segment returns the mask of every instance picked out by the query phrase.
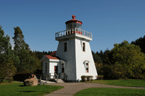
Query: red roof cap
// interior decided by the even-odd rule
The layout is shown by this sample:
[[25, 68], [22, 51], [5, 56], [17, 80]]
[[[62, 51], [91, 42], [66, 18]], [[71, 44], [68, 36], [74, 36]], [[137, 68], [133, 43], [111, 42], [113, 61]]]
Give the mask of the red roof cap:
[[47, 58], [52, 59], [59, 59], [56, 57], [54, 57], [50, 55], [45, 55]]
[[72, 14], [72, 19], [75, 20], [76, 20], [75, 17], [77, 16], [73, 15]]
[[78, 20], [75, 19], [76, 16], [74, 15], [72, 15], [72, 19], [67, 21], [66, 23], [65, 21], [65, 24], [72, 23], [77, 23], [82, 24], [82, 22]]

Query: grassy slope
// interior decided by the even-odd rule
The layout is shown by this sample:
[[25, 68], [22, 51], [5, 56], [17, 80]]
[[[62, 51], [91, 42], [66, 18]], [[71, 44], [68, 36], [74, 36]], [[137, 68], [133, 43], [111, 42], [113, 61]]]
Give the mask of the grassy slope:
[[50, 94], [49, 93], [62, 88], [64, 87], [60, 86], [55, 86], [45, 85], [31, 86], [23, 86], [23, 83], [12, 83], [8, 84], [1, 84], [0, 87], [0, 96], [42, 96], [46, 94]]
[[145, 96], [145, 90], [143, 89], [130, 89], [116, 88], [87, 88], [89, 89], [85, 89], [81, 91], [79, 91], [78, 94], [77, 92], [75, 96]]
[[127, 80], [96, 80], [92, 81], [92, 83], [96, 83], [103, 84], [112, 85], [123, 86], [136, 87], [145, 87], [145, 80], [138, 80], [131, 79]]

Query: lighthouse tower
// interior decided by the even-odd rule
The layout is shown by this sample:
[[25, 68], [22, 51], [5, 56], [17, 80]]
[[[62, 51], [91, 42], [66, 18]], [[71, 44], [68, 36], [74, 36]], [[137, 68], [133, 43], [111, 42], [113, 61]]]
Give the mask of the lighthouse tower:
[[[81, 80], [81, 76], [93, 76], [93, 79], [96, 79], [96, 76], [98, 76], [96, 68], [94, 62], [90, 46], [89, 41], [93, 40], [92, 39], [92, 34], [83, 30], [82, 29], [82, 22], [78, 20], [75, 19], [76, 16], [72, 15], [72, 19], [68, 21], [65, 22], [66, 26], [66, 30], [55, 33], [55, 39], [60, 42], [59, 43], [57, 49], [56, 56], [60, 58], [60, 59], [64, 61], [64, 62], [60, 64], [62, 69], [63, 70], [58, 70], [58, 73], [64, 73], [67, 77], [67, 81], [77, 81]], [[62, 77], [63, 79], [63, 76]]]

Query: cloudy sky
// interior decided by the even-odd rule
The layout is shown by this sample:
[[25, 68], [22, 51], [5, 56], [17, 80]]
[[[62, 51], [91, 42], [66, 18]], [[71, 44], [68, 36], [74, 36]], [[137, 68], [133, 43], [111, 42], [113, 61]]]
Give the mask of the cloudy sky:
[[[114, 44], [116, 43], [120, 43], [126, 39], [129, 43], [145, 35], [145, 0], [0, 0], [0, 24], [5, 33], [5, 35], [9, 35], [12, 38], [14, 35], [14, 27], [15, 27], [19, 26], [21, 29], [23, 33], [25, 40], [25, 42], [29, 45], [32, 50], [41, 51], [53, 51], [57, 50], [58, 43], [59, 42], [55, 40], [55, 33], [60, 31], [65, 30], [65, 21], [70, 20], [72, 15], [76, 15], [76, 19], [83, 21], [82, 28], [84, 30], [90, 32], [93, 34], [93, 39], [90, 43], [91, 49], [96, 52], [101, 50], [112, 49]], [[11, 39], [11, 44], [14, 45], [13, 43], [13, 39]]]

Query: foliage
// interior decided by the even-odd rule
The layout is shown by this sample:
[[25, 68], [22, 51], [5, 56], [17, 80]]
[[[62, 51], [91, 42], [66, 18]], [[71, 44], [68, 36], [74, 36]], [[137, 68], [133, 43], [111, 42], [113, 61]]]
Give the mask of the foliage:
[[104, 75], [103, 77], [103, 75], [98, 75], [97, 78], [97, 80], [103, 80]]
[[5, 53], [8, 48], [10, 48], [11, 45], [10, 45], [9, 41], [10, 37], [8, 35], [4, 36], [4, 31], [2, 30], [2, 26], [0, 26], [0, 54], [1, 54]]
[[0, 89], [0, 96], [42, 96], [50, 93], [56, 90], [63, 88], [63, 86], [44, 85], [32, 86], [24, 86], [23, 83], [12, 83], [10, 84], [1, 84], [0, 87], [1, 91]]
[[107, 65], [107, 64], [103, 66], [103, 72], [104, 78], [102, 79], [119, 79], [119, 76], [116, 74], [114, 74], [113, 65]]
[[98, 63], [102, 63], [102, 61], [100, 57], [92, 51], [92, 55], [93, 55], [94, 62]]
[[44, 51], [42, 52], [38, 51], [34, 51], [36, 55], [39, 59], [40, 61], [42, 59], [43, 55], [49, 55], [53, 52], [51, 51], [47, 51], [49, 52]]
[[15, 28], [14, 26], [15, 33], [14, 31], [14, 38], [13, 36], [15, 46], [14, 47], [14, 51], [15, 49], [18, 53], [20, 50], [20, 49], [24, 49], [28, 51], [30, 51], [29, 45], [25, 43], [24, 38], [24, 36], [20, 28], [18, 27]]
[[[97, 65], [101, 65], [96, 63], [97, 72], [102, 74], [100, 75], [104, 75], [104, 79], [114, 79], [125, 78], [123, 79], [132, 78], [145, 78], [145, 72], [144, 74], [145, 68], [145, 54], [141, 52], [141, 51], [140, 47], [133, 44], [130, 44], [126, 41], [124, 41], [120, 44], [114, 44], [114, 48], [109, 51], [110, 50], [106, 50], [105, 52], [100, 51], [100, 53], [96, 52], [101, 58], [102, 59], [102, 63], [101, 67]], [[103, 71], [103, 74], [102, 73]]]
[[95, 63], [97, 71], [97, 72], [99, 75], [103, 75], [103, 63]]
[[18, 27], [14, 28], [14, 31], [15, 29], [13, 40], [14, 38], [15, 47], [14, 45], [15, 55], [17, 55], [19, 57], [20, 63], [18, 63], [15, 65], [17, 69], [17, 74], [23, 74], [30, 73], [34, 73], [36, 70], [41, 68], [41, 64], [40, 60], [36, 57], [35, 53], [30, 51], [29, 45], [25, 43], [24, 38], [24, 36], [20, 28]]
[[11, 51], [10, 38], [7, 34], [7, 36], [4, 36], [4, 30], [3, 32], [2, 27], [0, 27], [0, 82], [7, 81], [5, 80], [10, 81], [14, 78], [11, 77], [14, 76], [16, 72], [16, 69], [15, 64], [19, 63], [19, 59], [18, 57], [14, 55], [14, 51], [12, 49]]
[[130, 89], [124, 88], [126, 89], [120, 88], [90, 88], [82, 90], [78, 92], [73, 96], [144, 96], [145, 94], [145, 93], [144, 89]]
[[34, 69], [32, 69], [36, 71], [34, 72], [40, 74], [42, 71], [42, 67], [41, 62], [38, 57], [37, 57], [35, 52], [30, 51], [29, 53], [33, 59], [33, 62], [30, 64], [32, 64]]
[[141, 53], [142, 51], [145, 55], [145, 45], [144, 47], [145, 43], [145, 34], [144, 37], [140, 37], [140, 38], [136, 40], [131, 42], [131, 44], [133, 44], [138, 45], [141, 49]]
[[120, 44], [114, 44], [114, 47], [111, 52], [113, 53], [113, 58], [111, 59], [115, 61], [114, 66], [115, 64], [114, 68], [114, 72], [115, 74], [120, 76], [121, 78], [132, 77], [139, 78], [139, 76], [145, 69], [145, 54], [142, 53], [140, 47], [137, 46], [133, 44], [130, 44], [126, 41], [125, 41]]

